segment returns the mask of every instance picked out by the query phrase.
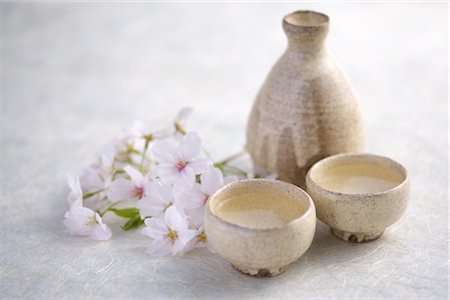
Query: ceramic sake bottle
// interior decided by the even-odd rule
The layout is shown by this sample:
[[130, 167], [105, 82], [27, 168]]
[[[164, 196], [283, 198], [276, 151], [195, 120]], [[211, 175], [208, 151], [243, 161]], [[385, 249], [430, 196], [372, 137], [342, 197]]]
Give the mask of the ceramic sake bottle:
[[364, 135], [362, 116], [358, 102], [349, 82], [325, 46], [325, 41], [329, 28], [329, 19], [326, 15], [311, 11], [297, 11], [286, 16], [283, 20], [283, 27], [288, 39], [288, 46], [286, 51], [271, 70], [257, 97], [251, 112], [247, 129], [247, 148], [256, 166], [264, 168], [270, 172], [277, 172], [280, 179], [305, 187], [305, 177], [308, 170], [316, 161], [333, 154], [349, 152], [361, 152], [364, 148]]

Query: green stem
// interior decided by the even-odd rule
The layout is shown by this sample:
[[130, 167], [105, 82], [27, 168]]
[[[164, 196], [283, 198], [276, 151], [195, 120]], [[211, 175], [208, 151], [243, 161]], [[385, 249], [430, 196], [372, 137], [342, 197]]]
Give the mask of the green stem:
[[140, 165], [142, 168], [145, 160], [145, 157], [149, 144], [151, 140], [151, 137], [149, 137], [144, 140], [146, 140], [143, 152], [142, 153]]
[[219, 162], [217, 163], [225, 165], [234, 160], [246, 154], [246, 153], [245, 149], [242, 149], [242, 150], [230, 156]]
[[106, 189], [102, 189], [92, 192], [84, 194], [83, 195], [83, 199], [85, 199], [93, 196], [105, 190]]
[[106, 212], [110, 211], [110, 209], [114, 207], [119, 201], [115, 201], [117, 202], [114, 202], [106, 208], [103, 212], [99, 213], [99, 214], [102, 218], [103, 216]]
[[225, 173], [227, 170], [232, 171], [232, 172], [234, 175], [238, 175], [246, 177], [248, 173], [243, 170], [234, 166], [229, 165], [220, 163], [214, 163], [213, 166], [220, 169], [225, 175]]

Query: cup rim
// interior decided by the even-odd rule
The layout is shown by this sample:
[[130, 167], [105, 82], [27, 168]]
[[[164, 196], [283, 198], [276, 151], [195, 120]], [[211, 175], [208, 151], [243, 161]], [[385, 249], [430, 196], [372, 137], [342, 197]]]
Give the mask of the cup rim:
[[[299, 187], [295, 185], [281, 180], [273, 179], [258, 178], [256, 179], [247, 179], [229, 183], [225, 185], [213, 194], [209, 200], [206, 205], [207, 212], [216, 220], [221, 223], [231, 227], [237, 230], [242, 230], [248, 232], [269, 232], [284, 229], [294, 225], [302, 220], [306, 218], [315, 211], [314, 203], [312, 199], [308, 193]], [[300, 193], [307, 200], [308, 206], [305, 212], [296, 218], [286, 223], [281, 226], [272, 227], [268, 228], [253, 228], [241, 225], [227, 221], [217, 215], [211, 208], [211, 204], [214, 199], [219, 195], [229, 189], [234, 188], [236, 186], [247, 185], [255, 182], [262, 182], [273, 185], [285, 186], [286, 187]]]
[[[340, 154], [332, 155], [325, 158], [317, 162], [311, 167], [307, 173], [306, 178], [306, 183], [308, 190], [311, 187], [324, 193], [336, 197], [340, 197], [345, 196], [353, 199], [361, 199], [361, 197], [372, 197], [385, 195], [394, 192], [403, 188], [407, 185], [409, 181], [409, 177], [407, 169], [403, 165], [392, 159], [388, 157], [380, 155], [369, 153], [342, 153]], [[343, 159], [344, 158], [352, 158], [350, 157], [357, 158], [357, 157], [364, 158], [373, 158], [390, 162], [395, 168], [401, 172], [404, 178], [400, 183], [389, 189], [382, 191], [378, 192], [358, 193], [346, 193], [334, 191], [327, 189], [323, 187], [313, 180], [312, 176], [312, 172], [319, 168], [324, 164], [330, 161]]]

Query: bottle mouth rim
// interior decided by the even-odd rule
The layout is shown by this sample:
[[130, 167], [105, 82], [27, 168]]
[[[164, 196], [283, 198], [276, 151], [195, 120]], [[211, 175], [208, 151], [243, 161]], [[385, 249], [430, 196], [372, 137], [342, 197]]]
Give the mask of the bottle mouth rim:
[[283, 18], [283, 22], [292, 26], [297, 27], [316, 27], [327, 26], [329, 22], [329, 17], [325, 14], [319, 12], [308, 10], [300, 10], [291, 13], [287, 15]]

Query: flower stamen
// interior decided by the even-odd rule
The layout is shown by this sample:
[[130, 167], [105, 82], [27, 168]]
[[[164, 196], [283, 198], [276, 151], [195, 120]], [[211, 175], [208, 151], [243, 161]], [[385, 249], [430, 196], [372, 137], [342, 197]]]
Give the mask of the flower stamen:
[[187, 165], [185, 161], [181, 160], [179, 160], [176, 166], [178, 170], [179, 171], [183, 170], [186, 166]]
[[205, 242], [207, 238], [206, 234], [204, 233], [206, 232], [201, 232], [197, 237], [198, 242]]
[[144, 195], [144, 191], [145, 192], [143, 187], [141, 186], [135, 186], [134, 191], [134, 196], [138, 198], [139, 201]]
[[169, 230], [169, 233], [167, 234], [167, 238], [171, 240], [173, 243], [176, 240], [177, 236], [177, 232], [175, 231]]
[[86, 226], [84, 227], [91, 228], [96, 225], [97, 221], [96, 222], [95, 216], [88, 218], [84, 224]]

